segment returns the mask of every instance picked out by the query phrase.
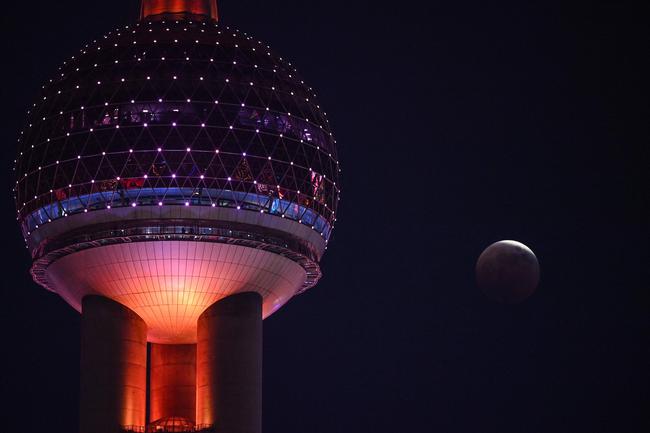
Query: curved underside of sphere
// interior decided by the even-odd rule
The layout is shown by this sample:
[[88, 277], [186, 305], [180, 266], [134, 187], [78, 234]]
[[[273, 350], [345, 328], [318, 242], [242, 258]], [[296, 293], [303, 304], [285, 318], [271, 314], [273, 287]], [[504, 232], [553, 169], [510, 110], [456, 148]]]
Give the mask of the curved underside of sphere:
[[263, 298], [263, 317], [267, 317], [276, 311], [301, 289], [306, 277], [306, 271], [296, 262], [275, 253], [244, 246], [216, 243], [185, 241], [158, 241], [154, 242], [136, 242], [98, 247], [76, 252], [58, 259], [47, 268], [45, 275], [49, 286], [65, 299], [71, 306], [80, 311], [82, 298], [87, 295], [102, 295], [121, 303], [137, 313], [148, 325], [148, 341], [166, 344], [195, 343], [197, 319], [204, 310], [217, 301], [233, 294], [252, 291], [259, 293]]

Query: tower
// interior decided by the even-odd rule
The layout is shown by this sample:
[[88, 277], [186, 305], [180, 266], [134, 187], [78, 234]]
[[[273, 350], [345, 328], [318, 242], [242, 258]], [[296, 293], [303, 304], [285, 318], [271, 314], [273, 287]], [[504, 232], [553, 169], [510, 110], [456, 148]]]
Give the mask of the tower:
[[59, 295], [82, 314], [81, 399], [81, 433], [129, 431], [211, 431], [233, 433], [255, 433], [261, 431], [261, 356], [262, 322], [296, 295], [315, 285], [321, 276], [319, 262], [325, 251], [334, 226], [339, 195], [339, 164], [329, 124], [312, 90], [303, 81], [293, 66], [255, 38], [218, 22], [216, 0], [142, 0], [140, 21], [109, 32], [66, 61], [29, 112], [29, 119], [19, 141], [15, 190], [18, 220], [33, 261], [31, 272], [36, 282]]

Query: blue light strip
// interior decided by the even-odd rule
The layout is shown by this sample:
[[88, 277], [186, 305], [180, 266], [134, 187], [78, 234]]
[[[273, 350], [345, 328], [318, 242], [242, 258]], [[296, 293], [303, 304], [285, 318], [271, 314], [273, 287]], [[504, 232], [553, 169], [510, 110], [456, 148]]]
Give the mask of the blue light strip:
[[166, 205], [225, 207], [265, 213], [290, 219], [311, 227], [328, 241], [331, 233], [331, 226], [324, 217], [318, 214], [313, 210], [293, 202], [265, 195], [225, 190], [212, 189], [172, 188], [148, 188], [128, 190], [100, 192], [64, 199], [42, 207], [27, 216], [23, 222], [23, 232], [28, 233], [49, 222], [70, 215], [112, 208], [138, 206], [159, 206], [159, 202]]

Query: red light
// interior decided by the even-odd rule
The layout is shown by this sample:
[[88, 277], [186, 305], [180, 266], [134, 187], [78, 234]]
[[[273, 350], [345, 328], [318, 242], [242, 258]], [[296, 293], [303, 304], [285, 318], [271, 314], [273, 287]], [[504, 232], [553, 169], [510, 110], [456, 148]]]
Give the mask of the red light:
[[215, 20], [218, 19], [217, 7], [216, 0], [142, 0], [141, 15], [141, 19], [153, 16], [167, 13], [172, 14], [187, 13], [195, 15], [201, 15], [209, 17]]

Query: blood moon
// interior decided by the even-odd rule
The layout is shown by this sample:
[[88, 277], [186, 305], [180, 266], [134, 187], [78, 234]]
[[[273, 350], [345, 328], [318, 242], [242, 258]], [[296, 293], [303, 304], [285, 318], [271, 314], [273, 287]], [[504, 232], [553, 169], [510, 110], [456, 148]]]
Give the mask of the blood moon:
[[480, 256], [476, 265], [476, 276], [477, 284], [488, 297], [499, 302], [510, 304], [515, 304], [523, 301], [533, 294], [538, 285], [540, 272], [538, 260], [532, 250], [520, 242], [509, 240], [503, 240], [495, 243], [486, 248]]

